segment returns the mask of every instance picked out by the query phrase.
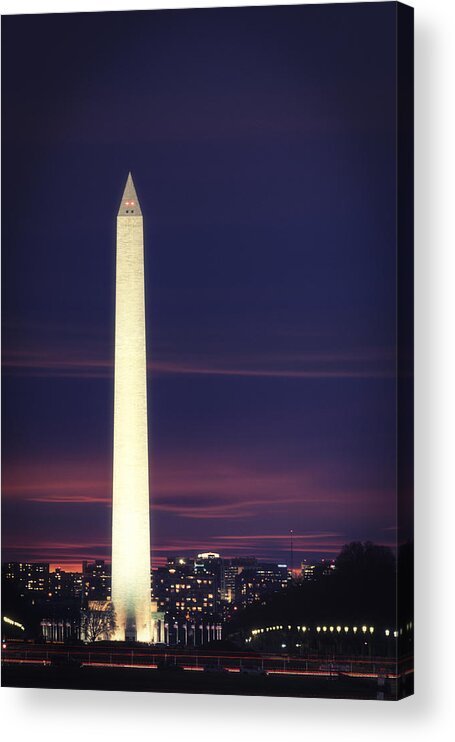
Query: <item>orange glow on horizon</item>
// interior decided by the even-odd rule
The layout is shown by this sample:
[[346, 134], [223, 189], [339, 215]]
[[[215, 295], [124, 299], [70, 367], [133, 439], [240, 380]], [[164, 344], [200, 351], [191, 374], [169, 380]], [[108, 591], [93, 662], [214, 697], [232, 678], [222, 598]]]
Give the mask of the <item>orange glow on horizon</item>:
[[82, 562], [73, 562], [75, 563], [69, 562], [68, 563], [62, 562], [57, 563], [49, 563], [49, 572], [55, 572], [57, 568], [67, 572], [77, 572], [82, 573]]

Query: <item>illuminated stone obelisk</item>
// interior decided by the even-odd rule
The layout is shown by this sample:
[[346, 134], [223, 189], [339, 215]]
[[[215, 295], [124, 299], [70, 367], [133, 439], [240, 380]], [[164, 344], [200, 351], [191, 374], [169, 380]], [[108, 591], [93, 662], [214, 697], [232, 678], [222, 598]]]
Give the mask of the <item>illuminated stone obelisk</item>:
[[113, 473], [112, 570], [112, 598], [117, 625], [114, 640], [134, 639], [145, 642], [151, 642], [151, 563], [149, 509], [149, 488], [147, 420], [146, 358], [143, 218], [130, 172], [128, 177], [117, 218], [115, 341], [114, 420]]

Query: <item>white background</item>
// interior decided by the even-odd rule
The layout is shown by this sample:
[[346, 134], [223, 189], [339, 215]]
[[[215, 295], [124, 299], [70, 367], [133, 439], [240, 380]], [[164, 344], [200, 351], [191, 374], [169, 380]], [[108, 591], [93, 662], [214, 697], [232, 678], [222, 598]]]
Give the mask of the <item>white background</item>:
[[[452, 544], [454, 524], [455, 476], [455, 354], [454, 350], [455, 290], [455, 229], [455, 148], [455, 0], [414, 0], [415, 13], [416, 73], [415, 144], [416, 264], [416, 557], [416, 629], [417, 633], [416, 696], [400, 703], [160, 694], [119, 693], [1, 688], [0, 698], [2, 731], [6, 740], [74, 740], [115, 739], [187, 740], [197, 738], [216, 740], [271, 739], [353, 742], [375, 740], [444, 740], [453, 738], [455, 667], [455, 560]], [[113, 0], [90, 2], [1, 1], [1, 14], [63, 11], [214, 6], [217, 2], [134, 2], [131, 7]], [[264, 5], [278, 2], [218, 2], [222, 5]]]

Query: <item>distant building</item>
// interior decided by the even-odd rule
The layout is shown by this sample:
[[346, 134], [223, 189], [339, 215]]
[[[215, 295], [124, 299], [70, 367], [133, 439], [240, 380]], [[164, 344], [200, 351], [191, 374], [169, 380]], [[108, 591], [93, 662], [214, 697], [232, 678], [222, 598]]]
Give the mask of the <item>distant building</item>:
[[107, 565], [104, 560], [96, 560], [93, 562], [84, 561], [82, 567], [82, 586], [83, 602], [92, 601], [106, 601], [111, 599], [111, 572], [110, 565]]
[[22, 597], [28, 596], [41, 597], [45, 597], [49, 591], [49, 563], [42, 563], [8, 562], [3, 565], [2, 570], [2, 577], [6, 584], [12, 585]]
[[237, 557], [224, 560], [224, 576], [225, 582], [224, 599], [227, 604], [236, 603], [238, 596], [236, 592], [237, 578], [245, 568], [255, 568], [257, 564], [257, 559], [254, 557], [248, 557], [244, 558]]
[[313, 581], [325, 576], [333, 574], [335, 567], [335, 561], [322, 559], [320, 562], [309, 562], [305, 559], [301, 564], [301, 576], [303, 581]]
[[221, 614], [222, 602], [225, 597], [225, 578], [224, 561], [218, 553], [210, 552], [204, 552], [198, 554], [194, 562], [194, 573], [199, 576], [211, 578], [213, 582], [214, 602], [214, 613]]
[[[49, 578], [49, 598], [64, 600], [68, 600], [80, 598], [81, 594], [81, 577], [80, 573], [67, 572], [57, 567], [55, 571], [50, 573]], [[79, 574], [79, 585], [74, 577]]]
[[225, 591], [224, 598], [227, 603], [230, 604], [235, 602], [236, 594], [236, 581], [237, 577], [243, 569], [243, 567], [229, 564], [228, 566], [225, 566]]
[[236, 579], [236, 601], [242, 608], [255, 603], [261, 602], [269, 595], [288, 588], [290, 581], [287, 564], [258, 563], [256, 567], [250, 567], [243, 569]]
[[153, 596], [157, 604], [157, 610], [164, 612], [169, 619], [203, 617], [216, 615], [216, 580], [212, 575], [201, 571], [197, 572], [191, 561], [184, 564], [177, 563], [171, 558], [167, 565], [156, 570], [153, 575]]
[[303, 581], [312, 581], [316, 578], [317, 574], [317, 563], [308, 563], [305, 559], [301, 564], [301, 576]]
[[218, 613], [217, 588], [218, 584], [217, 577], [199, 561], [181, 557], [169, 557], [166, 566], [156, 569], [153, 574], [153, 601], [154, 609], [153, 616], [157, 622], [154, 640], [160, 643], [199, 646], [221, 638], [221, 625]]

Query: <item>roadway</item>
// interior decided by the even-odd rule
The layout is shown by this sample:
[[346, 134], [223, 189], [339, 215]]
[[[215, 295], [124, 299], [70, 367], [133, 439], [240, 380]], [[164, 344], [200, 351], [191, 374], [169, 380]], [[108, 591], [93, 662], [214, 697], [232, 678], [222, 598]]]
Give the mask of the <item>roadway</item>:
[[323, 677], [343, 676], [349, 678], [369, 678], [379, 680], [397, 680], [413, 673], [412, 658], [404, 658], [397, 664], [393, 658], [376, 657], [316, 656], [298, 657], [286, 654], [263, 654], [251, 652], [230, 652], [204, 649], [143, 646], [123, 646], [116, 643], [105, 644], [101, 643], [68, 645], [64, 644], [38, 644], [12, 641], [2, 651], [2, 665], [29, 665], [56, 666], [69, 665], [94, 668], [133, 668], [145, 670], [172, 669], [195, 673], [205, 671], [236, 674]]

